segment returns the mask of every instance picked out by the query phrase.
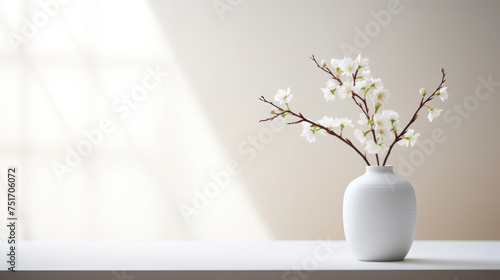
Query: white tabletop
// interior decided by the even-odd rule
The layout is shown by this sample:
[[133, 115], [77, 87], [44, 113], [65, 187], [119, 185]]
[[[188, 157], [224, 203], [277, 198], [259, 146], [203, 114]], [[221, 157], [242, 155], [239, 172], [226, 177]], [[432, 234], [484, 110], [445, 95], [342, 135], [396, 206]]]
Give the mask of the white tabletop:
[[344, 241], [277, 241], [255, 242], [199, 242], [177, 241], [155, 242], [53, 242], [23, 241], [18, 243], [17, 262], [17, 270], [142, 270], [207, 270], [254, 271], [335, 270], [500, 270], [500, 241], [415, 241], [406, 259], [398, 262], [361, 262], [354, 259]]

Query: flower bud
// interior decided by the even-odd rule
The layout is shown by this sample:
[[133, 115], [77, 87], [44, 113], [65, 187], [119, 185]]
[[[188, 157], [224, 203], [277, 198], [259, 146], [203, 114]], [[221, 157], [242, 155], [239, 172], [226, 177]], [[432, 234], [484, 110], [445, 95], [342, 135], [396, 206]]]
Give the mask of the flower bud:
[[442, 68], [440, 68], [440, 72], [443, 73], [444, 73], [444, 69]]
[[423, 96], [427, 95], [426, 94], [426, 92], [425, 88], [421, 88], [420, 90], [420, 94]]
[[326, 67], [326, 60], [322, 59], [324, 60], [321, 60], [321, 65], [324, 67]]

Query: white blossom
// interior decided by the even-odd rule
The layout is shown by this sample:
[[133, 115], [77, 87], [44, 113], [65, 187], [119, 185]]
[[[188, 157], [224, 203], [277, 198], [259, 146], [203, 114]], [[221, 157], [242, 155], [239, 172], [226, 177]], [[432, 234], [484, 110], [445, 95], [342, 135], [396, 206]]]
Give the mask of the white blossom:
[[343, 60], [339, 59], [332, 58], [330, 62], [332, 66], [333, 69], [335, 69], [339, 68], [339, 66], [342, 61]]
[[333, 79], [329, 79], [326, 84], [327, 84], [328, 89], [329, 88], [333, 88], [331, 89], [338, 87], [339, 84], [338, 81], [332, 78]]
[[439, 96], [442, 101], [445, 101], [448, 97], [447, 87], [442, 87], [435, 95]]
[[395, 121], [393, 124], [393, 128], [396, 132], [401, 131], [401, 126], [399, 121]]
[[310, 124], [306, 122], [302, 122], [303, 126], [303, 130], [301, 136], [306, 138], [309, 143], [315, 142], [316, 140], [315, 134], [317, 129], [317, 127], [313, 126]]
[[335, 95], [333, 91], [332, 93], [332, 90], [328, 88], [321, 88], [322, 91], [324, 95], [325, 100], [328, 101], [335, 101]]
[[379, 103], [382, 105], [386, 104], [389, 98], [389, 94], [388, 91], [383, 88], [379, 88], [375, 89], [371, 95], [370, 95], [374, 103], [374, 104], [378, 102]]
[[399, 115], [396, 111], [392, 110], [385, 110], [383, 111], [382, 112], [382, 116], [383, 116], [393, 123], [399, 120]]
[[359, 92], [360, 91], [365, 88], [367, 88], [368, 84], [366, 80], [362, 79], [356, 81], [356, 88]]
[[[328, 128], [329, 130], [333, 130], [334, 126], [334, 119], [331, 117], [322, 116], [324, 117], [322, 119], [317, 122], [324, 127]], [[324, 130], [321, 130], [321, 132], [324, 132]]]
[[420, 135], [420, 133], [413, 134], [413, 128], [412, 131], [412, 135], [410, 137], [410, 143], [412, 147], [414, 146], [417, 140]]
[[368, 58], [363, 58], [360, 53], [357, 57], [356, 60], [358, 64], [361, 68], [364, 68], [368, 66], [369, 60]]
[[333, 127], [341, 127], [343, 129], [345, 127], [349, 126], [354, 127], [351, 120], [347, 118], [337, 118], [333, 119]]
[[391, 131], [392, 127], [391, 122], [387, 115], [389, 114], [385, 113], [387, 114], [380, 113], [378, 113], [374, 115], [373, 119], [375, 126], [375, 132], [376, 138], [381, 138], [381, 140], [385, 140], [394, 138], [393, 132]]
[[364, 113], [360, 113], [360, 118], [357, 122], [358, 124], [363, 125], [368, 125], [368, 119]]
[[382, 89], [384, 87], [383, 84], [382, 80], [379, 78], [376, 79], [372, 78], [371, 81], [375, 88], [378, 89]]
[[347, 118], [335, 118], [333, 121], [333, 127], [340, 127], [340, 137], [342, 137], [343, 129], [347, 126], [349, 126], [354, 127], [351, 120]]
[[373, 154], [377, 154], [385, 152], [388, 148], [386, 145], [382, 144], [378, 144], [376, 143], [372, 140], [368, 140], [366, 143], [365, 149], [368, 153]]
[[349, 57], [344, 57], [344, 58], [339, 64], [340, 70], [344, 72], [342, 74], [349, 77], [350, 76], [351, 76], [355, 73], [359, 66], [357, 61]]
[[402, 137], [402, 138], [398, 143], [399, 145], [408, 147], [408, 144], [411, 144], [412, 148], [413, 147], [417, 140], [417, 139], [420, 135], [420, 133], [414, 133], [414, 129], [409, 129]]
[[354, 86], [354, 83], [351, 78], [351, 80], [344, 81], [342, 86], [339, 87], [337, 91], [338, 91], [338, 95], [341, 99], [345, 99], [347, 97], [352, 97], [352, 91], [357, 92], [361, 89], [357, 86], [358, 85]]
[[338, 89], [338, 87], [339, 85], [337, 80], [333, 79], [329, 79], [326, 84], [326, 88], [321, 88], [324, 94], [324, 96], [326, 100], [327, 101], [332, 100], [330, 101], [335, 101], [335, 93]]
[[380, 141], [385, 141], [394, 139], [395, 136], [391, 130], [391, 127], [387, 126], [379, 126], [375, 128], [375, 132], [376, 138], [382, 140]]
[[431, 122], [440, 115], [443, 110], [441, 109], [436, 108], [432, 108], [428, 107], [429, 111], [428, 118], [430, 122]]
[[371, 71], [367, 69], [365, 69], [362, 74], [363, 75], [358, 75], [358, 77], [362, 76], [363, 80], [367, 82], [367, 85], [368, 87], [372, 84], [372, 80]]
[[382, 112], [382, 116], [388, 119], [392, 126], [392, 130], [396, 131], [396, 132], [401, 130], [399, 119], [399, 115], [396, 111], [392, 110], [385, 110], [383, 111]]
[[377, 113], [373, 116], [373, 120], [376, 127], [381, 126], [390, 126], [390, 122], [389, 120], [386, 116], [381, 113]]
[[375, 154], [379, 153], [379, 152], [381, 148], [380, 146], [376, 144], [373, 140], [368, 140], [366, 143], [365, 150], [370, 154]]
[[354, 134], [355, 137], [359, 140], [362, 145], [366, 142], [366, 137], [362, 130], [358, 129], [355, 129], [353, 134]]
[[278, 105], [283, 105], [289, 103], [294, 95], [290, 94], [290, 88], [285, 89], [279, 89], [277, 93], [274, 97], [274, 100], [280, 104]]

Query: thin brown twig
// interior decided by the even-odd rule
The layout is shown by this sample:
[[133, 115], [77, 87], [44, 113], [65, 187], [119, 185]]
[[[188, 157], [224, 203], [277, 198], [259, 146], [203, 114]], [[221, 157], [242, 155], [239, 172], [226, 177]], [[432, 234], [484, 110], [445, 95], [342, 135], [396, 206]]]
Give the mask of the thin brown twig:
[[314, 61], [318, 68], [319, 68], [325, 72], [331, 75], [333, 79], [334, 79], [341, 85], [343, 84], [341, 80], [335, 75], [334, 75], [328, 67], [323, 66], [318, 63], [314, 55], [313, 54], [310, 58]]
[[306, 118], [300, 113], [296, 113], [290, 110], [285, 110], [278, 106], [273, 103], [273, 102], [266, 100], [264, 96], [262, 96], [258, 99], [261, 101], [271, 105], [280, 110], [280, 112], [275, 114], [275, 116], [264, 120], [260, 120], [260, 122], [270, 121], [281, 115], [288, 113], [300, 119], [300, 121], [292, 123], [287, 124], [292, 124], [300, 122], [306, 122], [310, 124], [324, 130], [329, 134], [336, 137], [349, 146], [353, 149], [361, 156], [368, 166], [371, 166], [366, 156], [361, 153], [357, 147], [348, 139], [343, 137], [331, 130], [325, 127]]
[[442, 86], [446, 81], [445, 77], [446, 75], [444, 71], [442, 71], [442, 77], [441, 81], [439, 85], [433, 93], [424, 100], [425, 96], [422, 96], [422, 98], [419, 106], [408, 123], [404, 128], [397, 136], [390, 146], [388, 151], [383, 162], [384, 167], [392, 150], [394, 146], [398, 141], [402, 140], [404, 135], [407, 131], [410, 126], [415, 122], [418, 117], [418, 112], [425, 106], [427, 102], [431, 101], [436, 93], [442, 88]]
[[[366, 98], [362, 98], [361, 96], [357, 94], [353, 91], [352, 94], [354, 100], [354, 97], [356, 97], [360, 99], [363, 103], [364, 107], [363, 109], [360, 105], [360, 107], [367, 118], [368, 119], [370, 119], [369, 113], [369, 109], [366, 102]], [[355, 101], [357, 104], [356, 100]]]

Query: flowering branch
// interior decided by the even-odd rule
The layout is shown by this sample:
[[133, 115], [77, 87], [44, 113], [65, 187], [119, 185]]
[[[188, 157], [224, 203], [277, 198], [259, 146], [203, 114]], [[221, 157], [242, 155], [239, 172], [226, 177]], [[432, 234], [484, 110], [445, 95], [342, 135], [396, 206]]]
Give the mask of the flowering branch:
[[415, 122], [418, 117], [418, 113], [426, 104], [427, 103], [432, 100], [435, 95], [443, 88], [442, 86], [446, 80], [445, 78], [446, 74], [444, 70], [441, 67], [442, 77], [441, 82], [434, 92], [426, 99], [425, 98], [426, 93], [425, 90], [421, 92], [422, 98], [419, 106], [413, 115], [411, 119], [401, 132], [398, 134], [396, 133], [395, 139], [392, 144], [391, 144], [387, 153], [384, 160], [383, 164], [385, 167], [385, 165], [392, 150], [392, 149], [396, 143], [403, 139], [403, 136], [408, 132], [408, 128]]
[[315, 58], [315, 57], [313, 54], [310, 58], [314, 61], [318, 68], [319, 68], [332, 76], [332, 78], [339, 82], [340, 85], [342, 85], [342, 81], [335, 75], [331, 72], [331, 70], [325, 65], [327, 64], [320, 65]]
[[[433, 108], [426, 105], [437, 95], [443, 101], [448, 98], [447, 87], [442, 87], [445, 81], [445, 74], [443, 68], [441, 82], [434, 92], [426, 97], [425, 89], [420, 90], [421, 98], [420, 103], [413, 116], [405, 127], [401, 129], [398, 113], [392, 110], [380, 110], [388, 101], [389, 95], [381, 80], [372, 77], [367, 58], [363, 58], [360, 54], [354, 59], [347, 57], [343, 59], [331, 59], [331, 69], [324, 60], [319, 63], [313, 54], [310, 58], [319, 68], [330, 76], [326, 83], [326, 87], [321, 89], [327, 102], [336, 100], [336, 98], [344, 99], [348, 97], [361, 109], [360, 118], [357, 123], [363, 126], [362, 129], [354, 129], [353, 135], [360, 141], [366, 152], [375, 156], [378, 166], [381, 162], [378, 154], [386, 153], [382, 165], [386, 164], [391, 151], [396, 143], [403, 146], [414, 145], [420, 134], [409, 128], [416, 120], [421, 109], [426, 106], [429, 111], [428, 118], [430, 122], [441, 114], [442, 109]], [[271, 112], [273, 116], [267, 119], [261, 120], [261, 122], [270, 121], [278, 117], [294, 116], [299, 121], [287, 122], [288, 125], [302, 123], [303, 129], [301, 136], [306, 137], [308, 142], [315, 142], [317, 134], [332, 135], [351, 147], [370, 166], [366, 153], [362, 153], [349, 139], [343, 136], [343, 130], [348, 126], [355, 128], [351, 120], [346, 118], [336, 118], [324, 116], [321, 120], [315, 122], [306, 118], [300, 113], [295, 113], [290, 109], [289, 104], [293, 96], [289, 90], [279, 89], [274, 98], [275, 103], [266, 100], [262, 95], [259, 100], [273, 106]], [[374, 111], [370, 115], [370, 108], [367, 103], [368, 95], [373, 102]], [[340, 133], [335, 132], [332, 128], [340, 128]]]
[[290, 114], [295, 117], [299, 118], [299, 121], [288, 123], [288, 125], [295, 124], [303, 122], [309, 123], [312, 127], [316, 127], [323, 130], [327, 133], [331, 135], [336, 137], [356, 151], [356, 153], [360, 155], [368, 166], [371, 166], [365, 155], [358, 150], [350, 140], [341, 136], [342, 131], [340, 135], [336, 133], [332, 130], [318, 123], [316, 123], [306, 118], [300, 113], [295, 113], [289, 109], [285, 110], [271, 102], [267, 100], [262, 96], [258, 99], [261, 101], [271, 105], [279, 110], [279, 113], [276, 113], [274, 116], [267, 119], [261, 120], [258, 122], [263, 122], [275, 120], [274, 119], [285, 114]]
[[[353, 91], [352, 94], [352, 98], [357, 106], [360, 108], [367, 118], [370, 118], [369, 114], [369, 110], [366, 103], [366, 99], [361, 97]], [[361, 103], [356, 100], [356, 98], [360, 99], [361, 102], [364, 102], [362, 103]], [[364, 106], [364, 107], [362, 106], [363, 104]]]
[[[350, 93], [354, 102], [362, 111], [365, 115], [367, 119], [370, 119], [369, 110], [368, 106], [366, 102], [366, 94], [362, 97], [356, 93], [352, 88], [349, 93]], [[312, 54], [311, 58], [316, 64], [319, 68], [328, 73], [332, 76], [332, 78], [338, 81], [340, 86], [344, 85], [341, 80], [331, 72], [331, 70], [324, 64], [320, 65]], [[356, 85], [356, 80], [358, 77], [358, 73], [360, 69], [359, 64], [353, 74], [352, 72], [353, 86], [354, 88]], [[375, 132], [372, 127], [371, 131], [373, 138], [374, 143], [378, 143], [378, 140], [376, 136]], [[379, 157], [377, 152], [375, 156], [378, 165], [380, 165]], [[357, 101], [356, 99], [357, 98], [361, 101]]]

